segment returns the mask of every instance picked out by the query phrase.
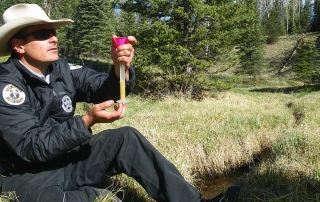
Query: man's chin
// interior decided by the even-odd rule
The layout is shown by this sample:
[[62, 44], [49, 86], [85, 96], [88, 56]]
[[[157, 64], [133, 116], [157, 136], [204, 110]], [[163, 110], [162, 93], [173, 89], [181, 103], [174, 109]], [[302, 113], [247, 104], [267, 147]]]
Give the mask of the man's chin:
[[40, 61], [43, 63], [46, 63], [47, 65], [51, 65], [50, 64], [55, 62], [59, 60], [59, 57], [56, 57], [52, 58], [48, 58], [45, 60]]
[[55, 62], [59, 60], [59, 56], [55, 56], [57, 57], [52, 57], [51, 60], [50, 58], [48, 62]]

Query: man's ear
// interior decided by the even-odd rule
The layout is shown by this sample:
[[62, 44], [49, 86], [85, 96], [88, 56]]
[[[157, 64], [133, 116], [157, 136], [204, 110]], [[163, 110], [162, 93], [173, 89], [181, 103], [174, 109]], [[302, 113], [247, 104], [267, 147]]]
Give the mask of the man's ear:
[[11, 40], [11, 44], [12, 48], [16, 53], [20, 54], [24, 53], [24, 42], [23, 44], [21, 39], [12, 38], [14, 39]]

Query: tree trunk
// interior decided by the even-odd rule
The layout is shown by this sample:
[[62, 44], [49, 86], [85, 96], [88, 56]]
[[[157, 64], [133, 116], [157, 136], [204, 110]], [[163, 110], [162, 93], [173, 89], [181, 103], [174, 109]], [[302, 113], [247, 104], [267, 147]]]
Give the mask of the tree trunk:
[[297, 52], [298, 48], [299, 49], [303, 42], [305, 36], [303, 33], [300, 39], [292, 52], [290, 56], [282, 67], [279, 71], [278, 73], [281, 73], [285, 71], [287, 66], [293, 57]]

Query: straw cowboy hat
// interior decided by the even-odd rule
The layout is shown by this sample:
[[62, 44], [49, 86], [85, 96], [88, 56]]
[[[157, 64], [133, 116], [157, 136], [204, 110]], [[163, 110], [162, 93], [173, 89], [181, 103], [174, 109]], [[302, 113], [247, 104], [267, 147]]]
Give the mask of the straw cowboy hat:
[[43, 24], [52, 24], [53, 29], [56, 29], [73, 22], [71, 19], [67, 19], [65, 18], [57, 20], [51, 20], [44, 11], [41, 7], [36, 4], [17, 4], [7, 9], [3, 14], [3, 24], [0, 28], [0, 56], [10, 55], [12, 51], [10, 43], [10, 39], [19, 31], [27, 26]]

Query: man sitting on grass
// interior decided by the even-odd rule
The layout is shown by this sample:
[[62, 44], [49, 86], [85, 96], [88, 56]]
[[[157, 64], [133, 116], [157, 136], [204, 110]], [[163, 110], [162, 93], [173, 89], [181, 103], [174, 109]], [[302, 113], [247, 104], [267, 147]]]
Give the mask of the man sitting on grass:
[[[7, 9], [3, 14], [3, 24], [0, 28], [0, 56], [11, 55], [7, 62], [0, 64], [0, 90], [2, 94], [0, 98], [0, 173], [6, 176], [1, 182], [1, 192], [15, 192], [20, 202], [81, 202], [94, 201], [99, 194], [99, 189], [94, 188], [95, 185], [105, 180], [107, 176], [112, 176], [120, 173], [124, 173], [133, 178], [146, 190], [150, 197], [158, 201], [183, 202], [218, 201], [234, 199], [239, 190], [236, 186], [228, 189], [226, 195], [221, 194], [213, 199], [206, 200], [201, 198], [199, 191], [185, 180], [174, 166], [153, 147], [140, 132], [131, 127], [124, 127], [117, 129], [103, 131], [93, 136], [90, 127], [97, 123], [109, 123], [124, 118], [126, 107], [124, 103], [115, 105], [114, 101], [119, 99], [119, 70], [120, 62], [124, 62], [126, 71], [126, 92], [132, 91], [135, 81], [135, 71], [130, 65], [134, 55], [134, 46], [136, 39], [132, 36], [127, 37], [129, 42], [112, 51], [113, 66], [108, 74], [98, 72], [86, 67], [71, 65], [64, 59], [59, 59], [58, 52], [56, 29], [73, 22], [69, 19], [51, 20], [39, 6], [34, 4], [18, 4]], [[84, 116], [74, 116], [76, 102], [95, 103]], [[115, 111], [104, 110], [113, 106]]]

